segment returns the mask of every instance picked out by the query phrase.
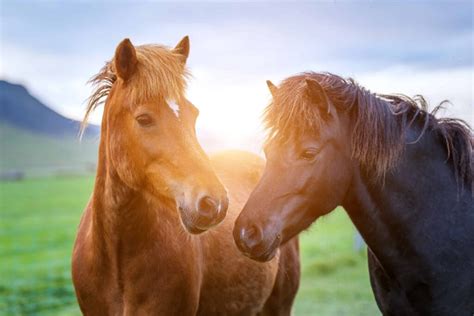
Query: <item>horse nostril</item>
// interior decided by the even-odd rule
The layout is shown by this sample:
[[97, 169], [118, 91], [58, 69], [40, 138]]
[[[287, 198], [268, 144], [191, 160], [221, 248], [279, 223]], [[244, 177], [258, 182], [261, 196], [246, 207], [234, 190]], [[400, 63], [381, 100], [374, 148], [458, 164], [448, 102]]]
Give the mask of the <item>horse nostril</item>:
[[263, 239], [263, 235], [262, 230], [255, 225], [252, 225], [246, 228], [242, 228], [240, 232], [240, 239], [245, 245], [249, 250], [252, 249], [261, 243]]
[[208, 196], [205, 196], [199, 200], [198, 205], [198, 211], [200, 215], [211, 218], [211, 217], [215, 216], [218, 212], [218, 204], [215, 200]]

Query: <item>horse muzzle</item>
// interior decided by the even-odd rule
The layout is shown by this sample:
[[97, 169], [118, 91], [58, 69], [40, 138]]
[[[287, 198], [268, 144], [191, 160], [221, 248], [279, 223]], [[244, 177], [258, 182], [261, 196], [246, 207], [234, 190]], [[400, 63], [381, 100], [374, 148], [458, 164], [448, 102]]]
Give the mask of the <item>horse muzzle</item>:
[[239, 250], [246, 256], [254, 260], [261, 262], [267, 262], [274, 258], [278, 250], [281, 243], [281, 235], [277, 234], [272, 238], [265, 237], [262, 229], [255, 225], [244, 226], [242, 227], [235, 225], [233, 234], [235, 242]]
[[200, 234], [217, 225], [223, 221], [226, 215], [228, 207], [228, 200], [227, 196], [219, 199], [214, 198], [208, 195], [204, 195], [199, 198], [195, 204], [190, 207], [186, 207], [186, 205], [181, 205], [178, 207], [182, 222], [187, 231], [193, 234]]

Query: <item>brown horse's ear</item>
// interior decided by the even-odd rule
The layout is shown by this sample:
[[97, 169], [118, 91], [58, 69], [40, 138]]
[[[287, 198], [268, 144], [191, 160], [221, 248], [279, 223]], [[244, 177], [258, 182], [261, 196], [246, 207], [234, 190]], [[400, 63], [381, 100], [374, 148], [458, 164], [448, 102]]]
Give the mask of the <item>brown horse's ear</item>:
[[307, 88], [307, 93], [310, 98], [320, 109], [324, 111], [328, 114], [332, 114], [332, 107], [326, 94], [323, 88], [322, 87], [316, 80], [307, 78], [305, 80]]
[[183, 63], [186, 63], [187, 59], [189, 55], [190, 47], [190, 43], [189, 38], [186, 34], [181, 40], [175, 47], [172, 51], [182, 56]]
[[273, 96], [274, 98], [277, 91], [278, 88], [269, 80], [266, 81], [266, 82], [271, 94], [272, 94], [272, 98]]
[[118, 76], [125, 81], [129, 79], [133, 75], [136, 70], [138, 62], [135, 49], [133, 45], [130, 40], [127, 38], [120, 43], [116, 49], [114, 60], [115, 68]]

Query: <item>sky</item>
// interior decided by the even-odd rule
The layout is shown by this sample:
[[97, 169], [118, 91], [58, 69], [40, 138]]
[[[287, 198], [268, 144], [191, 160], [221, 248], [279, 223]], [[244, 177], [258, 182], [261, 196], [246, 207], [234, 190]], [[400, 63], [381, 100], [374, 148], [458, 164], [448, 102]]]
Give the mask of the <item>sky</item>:
[[[277, 84], [286, 77], [305, 71], [328, 71], [346, 77], [352, 77], [369, 90], [380, 93], [401, 93], [411, 96], [422, 93], [433, 106], [446, 99], [452, 103], [442, 115], [462, 118], [474, 126], [473, 56], [474, 36], [473, 25], [474, 1], [356, 1], [269, 2], [255, 1], [226, 2], [194, 1], [190, 2], [122, 1], [70, 1], [66, 2], [44, 1], [12, 1], [0, 0], [1, 17], [0, 78], [25, 85], [32, 94], [61, 114], [76, 119], [82, 118], [91, 87], [85, 83], [112, 57], [118, 43], [127, 36], [135, 44], [157, 43], [174, 47], [184, 35], [190, 35], [191, 49], [188, 64], [193, 76], [189, 82], [187, 96], [201, 111], [197, 126], [198, 135], [207, 151], [236, 148], [259, 152], [264, 133], [261, 123], [261, 113], [271, 99], [264, 80], [270, 79]], [[93, 123], [99, 123], [102, 111], [98, 110], [92, 117]]]

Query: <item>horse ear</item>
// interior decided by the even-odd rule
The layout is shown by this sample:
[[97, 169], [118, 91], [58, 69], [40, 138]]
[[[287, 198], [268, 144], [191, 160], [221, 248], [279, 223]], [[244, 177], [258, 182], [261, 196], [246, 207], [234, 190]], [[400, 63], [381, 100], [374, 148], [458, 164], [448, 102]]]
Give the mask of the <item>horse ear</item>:
[[185, 64], [189, 55], [190, 47], [190, 43], [189, 38], [186, 34], [181, 40], [175, 47], [173, 50], [173, 52], [178, 54], [182, 56], [183, 62]]
[[277, 91], [278, 88], [269, 80], [266, 81], [266, 82], [271, 94], [274, 98]]
[[126, 38], [117, 46], [114, 59], [115, 68], [118, 76], [125, 81], [129, 79], [133, 75], [136, 70], [138, 61], [136, 56], [136, 52], [134, 47], [130, 40]]
[[324, 111], [328, 114], [332, 114], [332, 107], [326, 94], [323, 88], [322, 87], [316, 80], [312, 79], [305, 79], [306, 84], [307, 88], [307, 92], [312, 101], [317, 104], [320, 109]]

